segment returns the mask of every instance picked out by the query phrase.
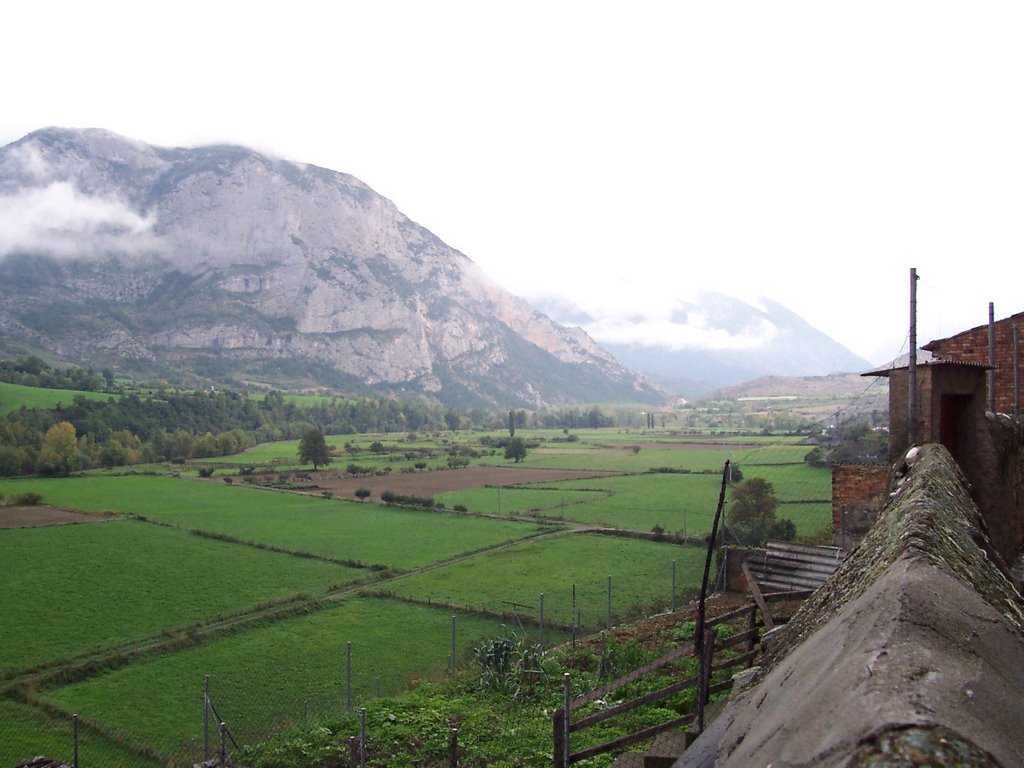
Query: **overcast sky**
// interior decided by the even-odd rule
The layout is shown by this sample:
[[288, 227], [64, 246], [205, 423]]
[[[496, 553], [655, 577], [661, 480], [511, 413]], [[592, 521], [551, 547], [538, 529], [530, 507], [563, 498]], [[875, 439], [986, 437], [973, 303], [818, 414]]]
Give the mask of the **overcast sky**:
[[329, 3], [91, 2], [8, 3], [0, 56], [0, 144], [44, 126], [100, 127], [154, 144], [175, 147], [227, 141], [356, 175], [520, 296], [551, 292], [612, 317], [667, 314], [673, 302], [702, 289], [773, 298], [873, 363], [896, 357], [907, 335], [910, 267], [919, 270], [919, 337], [922, 342], [985, 323], [990, 300], [999, 318], [1023, 310], [1024, 258], [1024, 4], [1017, 2], [600, 2], [335, 2]]

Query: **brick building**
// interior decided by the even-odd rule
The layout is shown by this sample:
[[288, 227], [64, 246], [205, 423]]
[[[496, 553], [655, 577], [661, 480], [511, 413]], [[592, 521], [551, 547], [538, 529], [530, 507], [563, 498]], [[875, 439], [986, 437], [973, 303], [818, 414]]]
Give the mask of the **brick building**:
[[[1020, 421], [1021, 379], [1017, 339], [1024, 326], [1024, 312], [991, 324], [994, 365], [990, 365], [990, 328], [987, 324], [925, 345], [916, 360], [917, 444], [941, 443], [959, 465], [969, 483], [973, 499], [981, 511], [996, 554], [1007, 564], [1016, 561], [1024, 548], [1024, 422]], [[849, 465], [833, 467], [833, 544], [848, 547], [858, 541], [888, 498], [890, 467], [858, 467]], [[909, 358], [863, 375], [889, 377], [889, 464], [897, 462], [910, 445]]]

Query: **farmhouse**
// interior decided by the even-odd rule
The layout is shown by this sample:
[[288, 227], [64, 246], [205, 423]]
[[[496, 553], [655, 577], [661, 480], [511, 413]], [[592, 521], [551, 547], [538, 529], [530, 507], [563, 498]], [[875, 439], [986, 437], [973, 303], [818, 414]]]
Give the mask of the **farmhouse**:
[[1019, 326], [1024, 325], [1024, 313], [927, 344], [915, 360], [913, 380], [909, 360], [865, 374], [890, 377], [890, 466], [838, 466], [833, 475], [835, 544], [854, 548], [833, 576], [767, 644], [762, 665], [674, 766], [680, 768], [767, 765], [836, 766], [907, 765], [1019, 766], [1024, 744], [1020, 702], [1024, 697], [1024, 607], [1018, 578], [1024, 541], [1024, 423], [1020, 418]]

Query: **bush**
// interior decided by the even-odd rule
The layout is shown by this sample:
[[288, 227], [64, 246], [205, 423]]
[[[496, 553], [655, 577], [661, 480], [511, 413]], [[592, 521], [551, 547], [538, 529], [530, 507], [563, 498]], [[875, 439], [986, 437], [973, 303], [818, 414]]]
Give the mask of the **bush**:
[[7, 503], [11, 506], [37, 506], [42, 503], [43, 498], [40, 494], [33, 492], [25, 492], [12, 496]]
[[371, 491], [366, 488], [362, 487], [355, 490], [354, 493], [355, 497], [362, 501], [363, 501], [371, 495]]
[[209, 478], [213, 476], [215, 471], [215, 467], [201, 467], [198, 471], [198, 475], [203, 478]]

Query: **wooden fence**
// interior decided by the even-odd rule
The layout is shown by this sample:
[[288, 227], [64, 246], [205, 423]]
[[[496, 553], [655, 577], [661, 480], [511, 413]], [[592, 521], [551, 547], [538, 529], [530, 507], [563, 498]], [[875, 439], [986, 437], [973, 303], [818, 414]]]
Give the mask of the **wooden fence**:
[[[563, 705], [553, 716], [554, 765], [558, 768], [567, 768], [578, 761], [650, 739], [662, 732], [703, 722], [703, 712], [712, 695], [729, 690], [733, 684], [731, 679], [712, 684], [713, 673], [738, 667], [749, 668], [759, 652], [760, 630], [765, 624], [780, 623], [785, 619], [763, 613], [755, 602], [706, 621], [703, 658], [698, 659], [698, 674], [635, 699], [618, 704], [573, 721], [572, 713], [586, 705], [605, 698], [609, 694], [658, 670], [696, 654], [696, 644], [691, 642], [603, 686], [575, 699], [570, 698], [570, 674], [563, 675]], [[674, 696], [689, 688], [696, 688], [694, 712], [606, 742], [572, 751], [571, 736], [609, 719]], [[763, 603], [805, 599], [811, 592], [805, 591], [763, 594]], [[745, 629], [724, 640], [716, 640], [715, 626], [734, 622], [742, 623]]]

